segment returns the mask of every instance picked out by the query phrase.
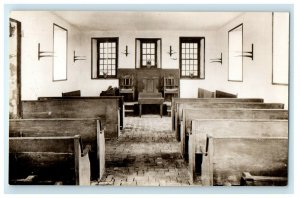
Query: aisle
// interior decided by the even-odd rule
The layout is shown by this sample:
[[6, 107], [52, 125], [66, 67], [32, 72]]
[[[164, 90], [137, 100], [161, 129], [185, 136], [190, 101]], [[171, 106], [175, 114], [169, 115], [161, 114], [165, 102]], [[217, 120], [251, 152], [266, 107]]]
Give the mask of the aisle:
[[181, 158], [179, 150], [180, 146], [176, 140], [174, 134], [171, 130], [171, 117], [161, 117], [154, 115], [146, 115], [141, 118], [137, 117], [125, 117], [125, 127], [122, 133], [118, 140], [110, 141], [106, 141], [106, 172], [105, 174], [99, 183], [95, 183], [92, 185], [139, 186], [177, 186], [188, 185], [190, 184], [187, 163]]

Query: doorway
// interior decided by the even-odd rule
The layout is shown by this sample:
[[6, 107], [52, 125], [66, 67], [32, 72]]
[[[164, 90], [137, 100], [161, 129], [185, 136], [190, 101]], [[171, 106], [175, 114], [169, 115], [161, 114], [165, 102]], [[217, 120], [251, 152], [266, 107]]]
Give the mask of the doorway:
[[10, 18], [9, 21], [9, 118], [12, 119], [20, 118], [21, 116], [21, 22], [18, 21]]

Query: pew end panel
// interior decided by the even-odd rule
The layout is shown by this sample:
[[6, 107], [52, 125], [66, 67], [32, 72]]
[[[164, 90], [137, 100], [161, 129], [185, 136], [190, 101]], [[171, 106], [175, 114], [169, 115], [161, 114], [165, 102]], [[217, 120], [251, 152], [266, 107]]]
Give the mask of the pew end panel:
[[215, 96], [215, 92], [212, 92], [208, 90], [202, 88], [198, 88], [198, 98], [217, 98]]
[[98, 167], [99, 173], [99, 177], [98, 179], [100, 180], [105, 172], [105, 141], [105, 137], [104, 130], [101, 130], [101, 124], [99, 120], [97, 120], [97, 160], [99, 164], [99, 169]]
[[[198, 147], [202, 148], [203, 158], [203, 162], [205, 162], [205, 159], [208, 152], [208, 147], [213, 148], [213, 145], [209, 144], [209, 140], [208, 136], [215, 136], [232, 137], [236, 136], [243, 137], [252, 137], [256, 138], [265, 137], [288, 137], [288, 120], [255, 119], [193, 119], [192, 122], [192, 126], [193, 142], [189, 141], [189, 144], [195, 144], [193, 147]], [[202, 180], [209, 184], [207, 177], [207, 175], [202, 175], [208, 172], [208, 164], [206, 159], [206, 163], [203, 163], [202, 166], [203, 171], [201, 176]], [[195, 155], [195, 150], [191, 151], [189, 150], [189, 155]], [[196, 175], [195, 169], [191, 169], [192, 174]], [[193, 160], [188, 163], [195, 163]], [[193, 146], [189, 145], [189, 148]]]
[[231, 137], [209, 137], [209, 145], [208, 154], [210, 157], [209, 166], [210, 178], [209, 180], [211, 185], [225, 185], [230, 186], [237, 185], [241, 185], [241, 180], [245, 171], [246, 171], [254, 175], [268, 177], [287, 177], [288, 173], [287, 167], [288, 159], [288, 139], [283, 137], [261, 138]]
[[186, 129], [192, 127], [192, 120], [199, 119], [263, 119], [288, 120], [288, 110], [276, 109], [230, 109], [208, 108], [202, 108], [200, 109], [183, 109], [182, 125], [186, 125], [180, 128], [182, 128], [181, 134], [184, 134], [181, 138], [181, 151], [184, 156], [188, 152], [184, 149], [189, 147], [183, 145], [187, 143], [185, 134], [186, 133]]
[[90, 169], [88, 153], [87, 151], [89, 148], [83, 150], [80, 136], [59, 137], [9, 137], [9, 184], [13, 185], [20, 184], [29, 184], [28, 182], [22, 183], [23, 178], [34, 175], [32, 180], [33, 184], [54, 184], [61, 183], [64, 185], [90, 185]]
[[283, 177], [265, 176], [256, 176], [252, 175], [248, 172], [243, 172], [242, 174], [241, 185], [244, 186], [286, 186], [288, 182], [287, 177]]
[[91, 147], [89, 154], [91, 174], [92, 179], [101, 179], [102, 176], [105, 170], [105, 141], [104, 130], [101, 124], [100, 119], [92, 118], [60, 118], [56, 119], [13, 119], [9, 120], [9, 137], [45, 137], [68, 136], [81, 135], [82, 145], [85, 146], [90, 145]]

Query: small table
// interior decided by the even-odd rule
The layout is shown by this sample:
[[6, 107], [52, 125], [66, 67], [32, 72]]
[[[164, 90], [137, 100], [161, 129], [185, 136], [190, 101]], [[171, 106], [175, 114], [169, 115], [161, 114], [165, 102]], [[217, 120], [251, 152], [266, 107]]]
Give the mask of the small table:
[[161, 93], [152, 93], [154, 94], [146, 93], [140, 93], [139, 96], [138, 100], [139, 106], [139, 115], [141, 118], [142, 110], [142, 105], [145, 104], [159, 104], [160, 106], [160, 115], [162, 118], [163, 105], [164, 99], [161, 95]]

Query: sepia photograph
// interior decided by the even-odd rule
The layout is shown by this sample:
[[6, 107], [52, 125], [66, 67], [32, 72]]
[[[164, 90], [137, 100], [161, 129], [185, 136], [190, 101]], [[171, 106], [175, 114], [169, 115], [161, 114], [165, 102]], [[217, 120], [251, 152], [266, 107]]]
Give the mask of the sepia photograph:
[[8, 182], [10, 186], [23, 185], [135, 186], [152, 187], [166, 186], [181, 187], [192, 186], [200, 187], [214, 186], [286, 186], [290, 185], [289, 162], [289, 87], [291, 16], [289, 11], [191, 11], [154, 11], [60, 10], [32, 10], [10, 10], [8, 21], [8, 59], [9, 111], [8, 136]]

